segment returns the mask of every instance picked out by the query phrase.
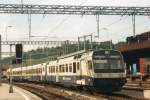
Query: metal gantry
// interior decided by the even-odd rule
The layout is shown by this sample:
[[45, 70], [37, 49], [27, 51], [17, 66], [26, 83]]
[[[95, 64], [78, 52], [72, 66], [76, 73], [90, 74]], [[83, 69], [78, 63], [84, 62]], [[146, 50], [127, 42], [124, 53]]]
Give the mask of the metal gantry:
[[67, 14], [84, 15], [146, 15], [144, 16], [150, 15], [150, 7], [125, 7], [109, 6], [82, 6], [66, 5], [37, 5], [21, 4], [0, 4], [0, 13], [12, 13], [17, 14], [15, 13], [22, 14]]
[[[18, 44], [29, 45], [53, 45], [58, 46], [63, 45], [67, 42], [65, 41], [1, 41], [1, 45], [14, 45]], [[66, 43], [71, 44], [78, 44], [78, 41], [69, 41]], [[103, 42], [93, 42], [96, 44], [103, 44]]]
[[[9, 45], [13, 44], [14, 45], [18, 44], [29, 45], [61, 45], [66, 41], [1, 41], [1, 45]], [[71, 41], [70, 40], [70, 44], [74, 44], [77, 42]]]
[[135, 36], [135, 15], [149, 16], [150, 14], [150, 7], [130, 7], [112, 6], [87, 6], [63, 5], [33, 5], [25, 4], [21, 3], [23, 4], [0, 4], [0, 13], [4, 13], [19, 14], [28, 14], [29, 16], [29, 41], [31, 37], [31, 14], [64, 14], [81, 15], [97, 15], [97, 32], [98, 36], [97, 36], [99, 39], [99, 15], [130, 15], [134, 16], [134, 19], [132, 19], [133, 25], [133, 36]]

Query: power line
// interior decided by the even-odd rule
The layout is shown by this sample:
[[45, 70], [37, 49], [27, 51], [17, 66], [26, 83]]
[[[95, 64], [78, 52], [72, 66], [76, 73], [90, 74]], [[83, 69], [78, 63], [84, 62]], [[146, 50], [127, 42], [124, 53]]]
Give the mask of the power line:
[[[123, 16], [121, 16], [120, 19], [117, 20], [103, 27], [109, 27], [120, 22], [121, 21], [126, 19], [127, 18], [129, 17], [127, 15], [124, 19]], [[104, 28], [99, 29], [102, 30]]]
[[[56, 30], [57, 29], [68, 20], [71, 16], [72, 15], [70, 15], [66, 17], [58, 24], [52, 29], [51, 29], [50, 33]], [[87, 0], [86, 0], [79, 5], [80, 6], [81, 6], [86, 3]]]

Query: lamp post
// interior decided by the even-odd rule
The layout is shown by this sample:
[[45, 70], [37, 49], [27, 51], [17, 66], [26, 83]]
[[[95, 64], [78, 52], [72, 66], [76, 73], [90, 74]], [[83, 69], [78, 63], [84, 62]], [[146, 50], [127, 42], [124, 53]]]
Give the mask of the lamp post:
[[7, 34], [8, 28], [11, 28], [13, 26], [6, 26], [5, 30], [6, 38], [6, 42], [7, 40]]
[[[11, 59], [10, 64], [10, 82], [9, 93], [13, 93], [13, 89], [12, 78], [12, 62], [11, 64], [12, 60]], [[12, 55], [12, 44], [10, 44], [10, 58]]]

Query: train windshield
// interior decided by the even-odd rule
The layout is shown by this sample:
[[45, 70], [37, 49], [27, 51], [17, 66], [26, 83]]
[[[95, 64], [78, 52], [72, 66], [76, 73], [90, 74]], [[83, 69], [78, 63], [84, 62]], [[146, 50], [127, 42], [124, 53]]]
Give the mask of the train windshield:
[[93, 59], [94, 69], [122, 69], [123, 67], [123, 62], [121, 58], [116, 59], [114, 58], [102, 58], [104, 59], [94, 60]]
[[93, 57], [93, 63], [94, 69], [97, 73], [98, 70], [104, 70], [102, 69], [111, 71], [111, 69], [114, 70], [119, 70], [117, 71], [125, 69], [124, 68], [124, 66], [123, 59], [120, 53], [116, 51], [106, 51], [108, 52], [104, 51], [96, 51], [98, 52], [94, 52]]

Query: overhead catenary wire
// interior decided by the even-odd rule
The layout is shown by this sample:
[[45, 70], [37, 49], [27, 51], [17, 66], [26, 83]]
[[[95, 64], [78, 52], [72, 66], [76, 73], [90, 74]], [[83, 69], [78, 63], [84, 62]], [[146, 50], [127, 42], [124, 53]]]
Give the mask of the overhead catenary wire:
[[127, 18], [129, 17], [127, 16], [123, 18], [123, 17], [122, 15], [119, 19], [109, 24], [108, 24], [102, 28], [99, 30], [101, 30], [106, 27], [109, 27], [120, 22], [121, 21], [126, 19]]
[[[65, 23], [71, 16], [72, 15], [70, 15], [66, 17], [59, 23], [53, 28], [51, 30], [48, 35], [51, 33], [52, 33]], [[80, 4], [78, 5], [81, 6], [87, 2], [87, 0], [84, 1]], [[45, 39], [47, 38], [42, 38]]]

